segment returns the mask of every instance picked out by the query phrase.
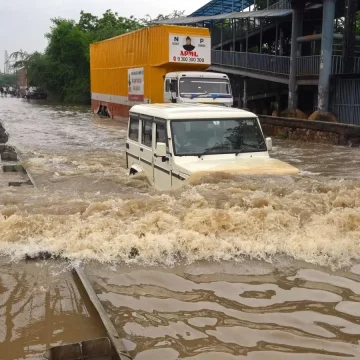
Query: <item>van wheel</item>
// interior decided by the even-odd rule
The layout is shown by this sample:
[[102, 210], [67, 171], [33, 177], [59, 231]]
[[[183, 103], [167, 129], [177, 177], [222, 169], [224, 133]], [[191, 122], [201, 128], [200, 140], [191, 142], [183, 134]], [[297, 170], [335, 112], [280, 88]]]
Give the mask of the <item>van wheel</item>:
[[107, 106], [105, 106], [101, 105], [99, 109], [98, 114], [99, 114], [105, 117], [110, 117], [108, 111]]

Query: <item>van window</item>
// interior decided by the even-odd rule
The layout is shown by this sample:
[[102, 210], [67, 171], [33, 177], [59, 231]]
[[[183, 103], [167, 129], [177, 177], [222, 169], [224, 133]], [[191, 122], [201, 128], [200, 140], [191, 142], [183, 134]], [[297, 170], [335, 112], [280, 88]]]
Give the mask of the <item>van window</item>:
[[173, 89], [172, 91], [176, 93], [176, 96], [178, 96], [178, 84], [177, 80], [173, 79], [172, 81], [171, 79], [171, 85], [170, 90], [171, 92], [171, 86]]
[[151, 147], [152, 147], [152, 121], [146, 120], [142, 120], [142, 139], [141, 143], [146, 146]]
[[166, 79], [165, 87], [165, 91], [166, 93], [170, 92], [170, 80], [168, 79]]
[[129, 139], [130, 139], [134, 141], [138, 141], [139, 127], [139, 119], [135, 118], [130, 118], [129, 133]]

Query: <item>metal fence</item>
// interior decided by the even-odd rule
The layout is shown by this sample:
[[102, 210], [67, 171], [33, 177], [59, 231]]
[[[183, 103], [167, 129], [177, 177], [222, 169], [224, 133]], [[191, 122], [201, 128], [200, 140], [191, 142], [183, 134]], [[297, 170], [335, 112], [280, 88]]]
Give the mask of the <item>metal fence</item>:
[[332, 60], [332, 74], [339, 74], [343, 73], [343, 57], [339, 55], [333, 55]]
[[340, 122], [348, 124], [360, 125], [360, 79], [339, 79], [335, 81], [334, 91], [331, 96], [331, 111], [336, 115]]
[[318, 75], [319, 73], [320, 61], [320, 56], [304, 56], [302, 57], [297, 57], [297, 75]]
[[267, 6], [267, 10], [280, 9], [291, 9], [291, 2], [288, 0], [281, 0], [268, 7]]
[[[250, 69], [256, 71], [281, 75], [290, 75], [290, 57], [286, 56], [277, 56], [264, 54], [228, 51], [214, 50], [212, 52], [212, 63], [215, 65], [220, 65], [238, 68]], [[309, 56], [297, 57], [297, 76], [318, 76], [320, 72], [320, 58], [319, 54], [314, 56]], [[332, 74], [343, 74], [343, 57], [338, 55], [333, 55], [332, 60]], [[360, 57], [356, 57], [354, 63], [354, 73], [360, 73]]]
[[355, 57], [354, 62], [354, 73], [355, 73], [359, 74], [360, 72], [360, 57]]
[[249, 69], [261, 72], [288, 75], [290, 71], [290, 57], [279, 57], [272, 55], [252, 53], [240, 52], [225, 51], [217, 50], [212, 50], [212, 64], [216, 65], [220, 65], [239, 68]]
[[[307, 56], [297, 57], [297, 75], [304, 76], [319, 75], [320, 71], [320, 58], [319, 54], [314, 56]], [[343, 57], [338, 55], [333, 55], [332, 60], [332, 74], [343, 74]]]

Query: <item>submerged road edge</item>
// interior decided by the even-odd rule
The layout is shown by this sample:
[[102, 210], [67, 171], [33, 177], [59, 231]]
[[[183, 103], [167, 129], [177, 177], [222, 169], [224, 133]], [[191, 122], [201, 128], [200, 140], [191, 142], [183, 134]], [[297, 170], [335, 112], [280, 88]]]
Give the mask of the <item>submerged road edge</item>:
[[112, 323], [109, 318], [109, 316], [102, 305], [88, 279], [85, 273], [81, 268], [75, 267], [73, 270], [76, 274], [81, 282], [90, 300], [94, 307], [97, 311], [111, 341], [120, 359], [121, 360], [132, 360], [131, 356], [126, 349], [117, 331]]
[[[27, 176], [31, 182], [33, 186], [36, 190], [39, 190], [33, 178], [33, 177], [29, 171], [25, 166], [24, 169], [26, 173]], [[22, 163], [23, 163], [23, 161], [21, 157], [21, 156], [17, 150], [17, 149], [15, 146], [16, 153], [18, 157], [19, 162]]]

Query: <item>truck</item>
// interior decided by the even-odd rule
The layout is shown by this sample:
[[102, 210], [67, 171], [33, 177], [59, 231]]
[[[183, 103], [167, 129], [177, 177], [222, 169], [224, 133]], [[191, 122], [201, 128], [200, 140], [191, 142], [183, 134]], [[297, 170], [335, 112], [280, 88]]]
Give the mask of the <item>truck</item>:
[[233, 103], [230, 81], [226, 74], [217, 73], [206, 71], [211, 63], [211, 41], [208, 29], [191, 27], [164, 25], [155, 25], [99, 42], [90, 45], [91, 100], [93, 112], [117, 119], [127, 119], [129, 115], [129, 110], [133, 105], [156, 103], [204, 103], [231, 107]]

